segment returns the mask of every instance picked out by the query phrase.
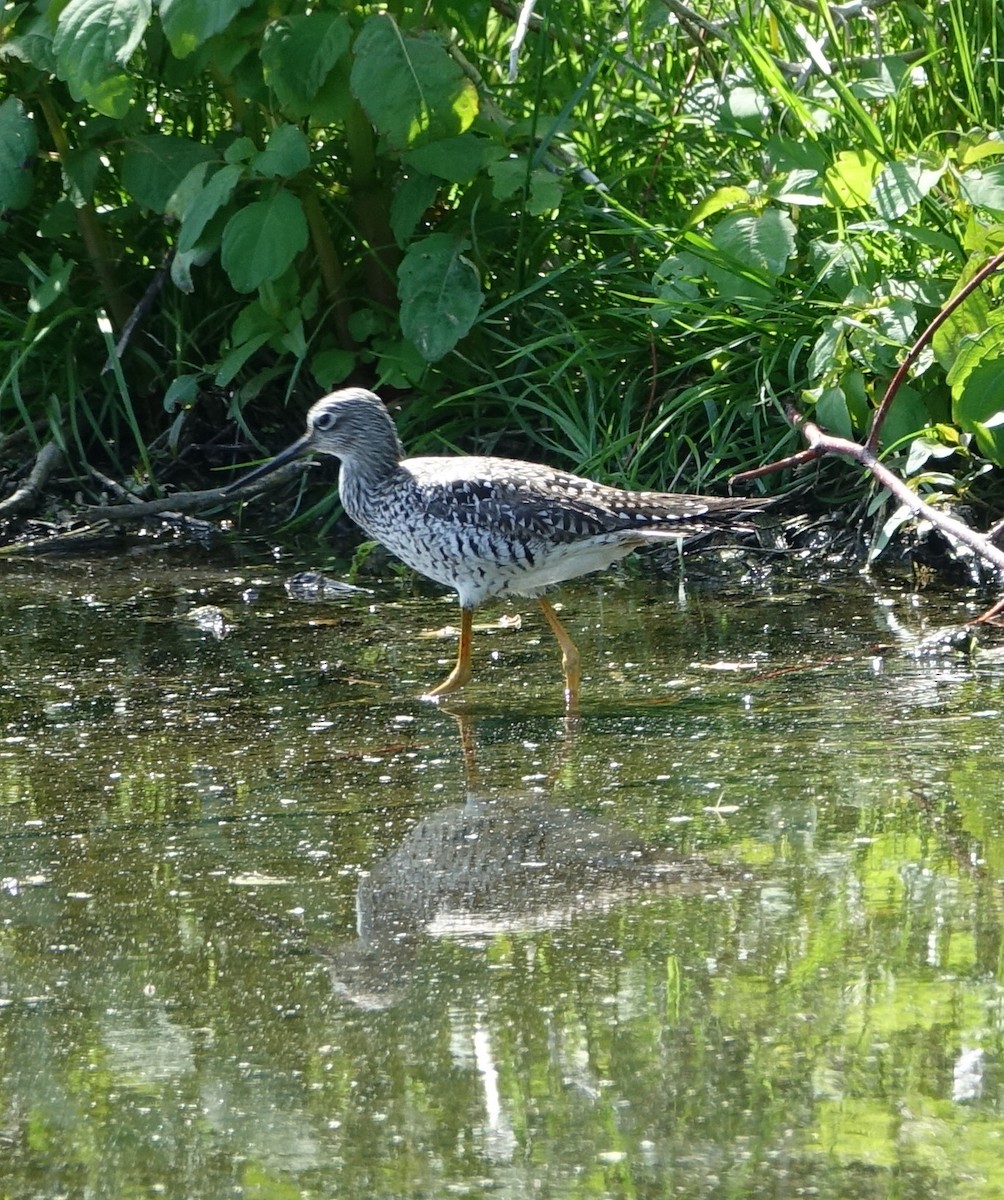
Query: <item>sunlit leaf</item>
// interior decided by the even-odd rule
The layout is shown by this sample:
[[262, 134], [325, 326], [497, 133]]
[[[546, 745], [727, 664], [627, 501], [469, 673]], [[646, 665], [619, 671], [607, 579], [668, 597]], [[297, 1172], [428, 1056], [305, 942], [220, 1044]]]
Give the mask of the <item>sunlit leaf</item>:
[[448, 53], [441, 39], [434, 33], [411, 34], [403, 32], [388, 14], [375, 14], [368, 17], [354, 45], [354, 57], [351, 75], [351, 89], [371, 120], [393, 149], [401, 150], [429, 141], [464, 133], [478, 114], [478, 98], [476, 88]]
[[976, 207], [990, 210], [997, 213], [1004, 213], [1004, 165], [1000, 163], [982, 168], [974, 167], [960, 175], [959, 182], [963, 194], [970, 203]]
[[872, 192], [871, 203], [880, 216], [887, 220], [893, 220], [903, 215], [923, 199], [939, 181], [944, 171], [944, 166], [934, 167], [920, 160], [888, 162], [877, 178]]
[[58, 16], [53, 44], [59, 77], [66, 82], [74, 98], [87, 100], [97, 111], [116, 118], [125, 116], [134, 94], [134, 83], [121, 68], [128, 62], [143, 37], [152, 13], [150, 0], [71, 0]]
[[883, 167], [881, 160], [868, 149], [841, 152], [837, 155], [832, 166], [826, 171], [823, 194], [827, 203], [836, 208], [853, 208], [864, 207], [869, 203], [875, 182]]
[[160, 20], [173, 52], [178, 58], [185, 58], [211, 37], [225, 30], [237, 14], [254, 0], [212, 0], [211, 4], [202, 0], [160, 0], [159, 7]]

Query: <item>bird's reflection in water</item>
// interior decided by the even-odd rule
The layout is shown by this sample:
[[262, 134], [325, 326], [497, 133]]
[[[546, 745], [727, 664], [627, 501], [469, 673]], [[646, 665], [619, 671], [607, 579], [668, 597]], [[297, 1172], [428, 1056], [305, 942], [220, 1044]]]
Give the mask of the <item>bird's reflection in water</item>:
[[[407, 986], [409, 966], [425, 938], [447, 938], [479, 945], [494, 935], [548, 930], [564, 926], [582, 914], [608, 911], [646, 892], [719, 894], [742, 883], [742, 874], [695, 857], [678, 855], [651, 846], [621, 823], [582, 812], [569, 800], [546, 795], [494, 796], [470, 790], [464, 802], [445, 807], [418, 822], [398, 847], [361, 876], [357, 896], [357, 939], [326, 956], [335, 992], [363, 1008], [384, 1008], [398, 1002]], [[473, 727], [460, 721], [470, 781], [474, 767]]]

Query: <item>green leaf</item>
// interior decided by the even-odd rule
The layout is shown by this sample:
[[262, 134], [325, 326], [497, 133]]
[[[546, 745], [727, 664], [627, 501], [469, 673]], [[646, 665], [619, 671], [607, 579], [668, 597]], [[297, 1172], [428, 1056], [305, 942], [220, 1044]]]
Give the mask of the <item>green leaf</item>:
[[398, 293], [401, 303], [401, 326], [403, 334], [416, 347], [427, 362], [436, 362], [452, 349], [474, 324], [483, 301], [476, 269], [462, 253], [470, 244], [445, 233], [435, 233], [411, 244], [398, 268]]
[[882, 170], [875, 182], [871, 197], [871, 204], [884, 220], [894, 220], [902, 216], [924, 198], [938, 182], [944, 172], [944, 165], [936, 168], [917, 159], [888, 163]]
[[270, 135], [265, 149], [255, 155], [251, 161], [252, 169], [262, 176], [290, 178], [310, 166], [310, 152], [306, 137], [298, 127], [288, 124], [283, 124], [276, 127]]
[[331, 70], [348, 53], [352, 35], [351, 25], [344, 14], [316, 11], [305, 15], [291, 15], [272, 22], [265, 28], [261, 52], [261, 58], [265, 81], [281, 104], [297, 120], [308, 115]]
[[478, 114], [478, 96], [474, 85], [447, 52], [441, 39], [433, 33], [405, 34], [386, 13], [369, 16], [354, 44], [354, 57], [350, 80], [351, 90], [372, 122], [393, 150], [409, 149], [419, 144], [464, 133]]
[[683, 252], [665, 259], [655, 271], [652, 283], [653, 290], [660, 303], [652, 308], [652, 319], [658, 325], [662, 325], [682, 308], [687, 308], [701, 295], [697, 281], [705, 273], [698, 259], [692, 254]]
[[235, 165], [227, 165], [216, 171], [194, 199], [184, 214], [177, 245], [178, 252], [186, 253], [198, 244], [206, 225], [231, 198], [237, 183], [242, 175], [242, 168]]
[[223, 358], [218, 367], [214, 380], [217, 386], [224, 387], [228, 386], [250, 358], [263, 346], [267, 343], [272, 335], [270, 332], [262, 332], [250, 340], [235, 347]]
[[231, 217], [224, 230], [222, 240], [222, 264], [235, 289], [243, 293], [254, 291], [261, 283], [278, 278], [307, 245], [308, 235], [307, 223], [300, 201], [288, 191], [280, 190], [270, 197], [250, 204]]
[[163, 400], [163, 405], [166, 412], [173, 413], [180, 409], [187, 409], [193, 407], [198, 395], [198, 387], [202, 376], [197, 374], [183, 374], [176, 377], [168, 387]]
[[31, 296], [27, 306], [30, 313], [41, 312], [66, 294], [70, 276], [76, 264], [71, 260], [65, 263], [59, 255], [54, 255], [49, 266], [50, 273], [39, 282], [31, 282]]
[[309, 369], [319, 387], [325, 391], [329, 391], [348, 377], [355, 365], [355, 355], [350, 351], [335, 348], [323, 350], [311, 357]]
[[750, 198], [749, 193], [746, 189], [735, 185], [727, 185], [719, 188], [699, 202], [688, 218], [687, 227], [692, 227], [711, 216], [726, 209], [733, 208], [739, 205], [747, 206]]
[[46, 74], [56, 74], [56, 63], [53, 47], [53, 30], [49, 11], [37, 16], [23, 27], [21, 33], [11, 34], [9, 24], [5, 27], [0, 43], [0, 60], [13, 59], [27, 64]]
[[447, 138], [421, 145], [401, 156], [404, 162], [428, 175], [434, 175], [444, 180], [455, 183], [466, 183], [473, 179], [483, 165], [486, 148], [491, 145], [486, 139], [469, 132], [451, 138]]
[[492, 193], [497, 200], [506, 200], [522, 191], [527, 182], [528, 170], [528, 162], [525, 157], [513, 156], [491, 163], [488, 167], [488, 174], [492, 181]]
[[882, 446], [891, 446], [919, 433], [930, 424], [930, 414], [922, 396], [910, 386], [903, 386], [896, 394], [882, 428], [881, 439]]
[[78, 208], [90, 202], [93, 196], [98, 175], [102, 167], [101, 159], [102, 151], [96, 145], [80, 149], [70, 150], [62, 156], [60, 163], [64, 189], [74, 205]]
[[441, 185], [439, 180], [423, 174], [411, 174], [395, 189], [390, 208], [390, 224], [397, 246], [403, 249], [411, 239], [419, 222], [435, 200]]
[[21, 209], [27, 205], [31, 197], [34, 184], [33, 166], [38, 144], [35, 123], [26, 113], [20, 100], [12, 96], [0, 103], [0, 209]]
[[164, 213], [173, 195], [191, 169], [198, 164], [213, 159], [214, 153], [207, 145], [189, 139], [161, 134], [146, 134], [127, 140], [122, 163], [122, 185], [139, 204], [158, 213]]
[[952, 418], [964, 428], [972, 430], [976, 423], [987, 425], [1004, 409], [1004, 314], [993, 313], [989, 326], [974, 337], [968, 336], [962, 339], [955, 361], [946, 378], [952, 392]]
[[160, 0], [159, 9], [161, 23], [173, 53], [179, 59], [189, 55], [211, 37], [223, 31], [240, 11], [251, 4], [254, 0], [212, 0], [211, 4], [203, 0]]
[[[932, 337], [932, 349], [940, 365], [947, 371], [951, 371], [964, 339], [976, 339], [990, 324], [990, 305], [986, 290], [977, 287], [944, 321]], [[988, 261], [985, 253], [972, 254], [953, 289], [951, 299]]]
[[134, 91], [133, 81], [121, 69], [129, 60], [141, 41], [151, 16], [151, 0], [71, 0], [58, 16], [53, 44], [58, 76], [66, 82], [75, 100], [87, 100], [98, 112], [120, 119], [128, 110]]
[[815, 404], [815, 415], [818, 422], [824, 429], [839, 437], [850, 439], [853, 435], [853, 426], [846, 398], [842, 389], [836, 385], [820, 389]]
[[875, 182], [883, 167], [881, 160], [869, 149], [840, 152], [825, 175], [823, 194], [827, 204], [839, 209], [864, 207], [869, 203]]
[[986, 209], [998, 213], [1004, 212], [1004, 164], [997, 164], [980, 169], [975, 167], [964, 172], [959, 178], [960, 188], [967, 201], [975, 207]]
[[783, 274], [789, 258], [795, 254], [795, 230], [792, 220], [780, 208], [766, 208], [760, 215], [749, 212], [732, 214], [724, 218], [715, 228], [711, 236], [712, 243], [738, 265], [773, 279]]
[[540, 216], [552, 212], [560, 207], [563, 194], [560, 178], [545, 167], [536, 167], [531, 174], [531, 188], [526, 210], [533, 216]]

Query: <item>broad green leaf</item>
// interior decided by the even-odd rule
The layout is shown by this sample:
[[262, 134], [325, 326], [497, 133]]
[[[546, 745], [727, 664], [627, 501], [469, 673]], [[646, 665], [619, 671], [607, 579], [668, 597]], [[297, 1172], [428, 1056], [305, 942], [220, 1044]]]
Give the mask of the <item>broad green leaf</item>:
[[[815, 400], [815, 417], [819, 424], [826, 430], [839, 437], [849, 438], [853, 437], [853, 426], [847, 402], [842, 388], [834, 385], [820, 390]], [[810, 393], [805, 393], [806, 397], [810, 399]]]
[[351, 351], [334, 348], [321, 351], [310, 358], [309, 369], [319, 387], [325, 391], [329, 391], [336, 385], [346, 380], [355, 365], [356, 357]]
[[864, 247], [859, 243], [845, 240], [829, 241], [818, 237], [810, 242], [809, 250], [817, 281], [824, 284], [833, 295], [842, 301], [857, 285], [874, 283], [876, 273], [875, 266]]
[[53, 43], [58, 77], [66, 81], [75, 100], [85, 100], [101, 113], [120, 119], [127, 112], [134, 93], [134, 83], [121, 68], [127, 63], [141, 41], [151, 16], [151, 0], [71, 0], [59, 14]]
[[972, 429], [981, 452], [992, 461], [998, 465], [1004, 465], [1004, 413], [998, 413], [995, 420], [988, 423], [978, 422], [973, 422]]
[[652, 282], [653, 290], [660, 303], [652, 308], [652, 320], [660, 326], [682, 307], [687, 307], [700, 296], [700, 290], [696, 281], [703, 276], [704, 271], [699, 261], [694, 255], [685, 252], [668, 257], [656, 270]]
[[180, 409], [187, 409], [192, 407], [197, 398], [199, 383], [202, 377], [197, 374], [181, 374], [175, 378], [169, 386], [164, 396], [163, 405], [166, 412], [173, 413]]
[[294, 118], [302, 118], [311, 112], [312, 105], [332, 69], [349, 50], [352, 34], [351, 26], [345, 14], [317, 11], [307, 14], [290, 15], [271, 22], [265, 29], [260, 53], [265, 81], [280, 102]]
[[71, 150], [62, 156], [60, 163], [64, 189], [77, 209], [90, 202], [93, 196], [98, 175], [102, 167], [101, 158], [103, 153], [97, 146], [90, 146], [83, 149]]
[[172, 256], [170, 272], [172, 281], [179, 291], [187, 295], [193, 293], [195, 289], [191, 273], [192, 267], [204, 265], [211, 255], [212, 251], [200, 246], [193, 250], [183, 253], [176, 253]]
[[222, 240], [222, 264], [235, 289], [243, 293], [252, 292], [263, 282], [277, 278], [289, 267], [296, 255], [306, 247], [308, 238], [307, 222], [299, 200], [289, 192], [280, 190], [270, 197], [250, 204], [231, 217], [224, 230]]
[[166, 216], [176, 221], [183, 220], [195, 200], [200, 194], [205, 185], [206, 178], [210, 171], [210, 164], [208, 160], [197, 163], [187, 172], [171, 195], [164, 210]]
[[37, 149], [37, 137], [35, 123], [26, 113], [20, 100], [12, 96], [0, 103], [0, 210], [23, 208], [30, 200], [34, 183], [33, 165]]
[[790, 217], [779, 208], [770, 207], [758, 215], [748, 211], [727, 216], [712, 230], [711, 239], [715, 246], [738, 265], [756, 273], [761, 273], [772, 279], [783, 274], [789, 259], [795, 252], [795, 229]]
[[[474, 178], [484, 163], [486, 149], [492, 146], [486, 139], [470, 132], [450, 138], [446, 138], [420, 145], [402, 155], [403, 162], [429, 175], [434, 175], [449, 182], [466, 183]], [[526, 169], [524, 162], [524, 177]]]
[[527, 204], [527, 211], [534, 216], [541, 216], [552, 212], [560, 207], [563, 193], [560, 178], [546, 167], [537, 167], [532, 170], [530, 194]]
[[996, 157], [1004, 154], [1004, 140], [997, 134], [989, 136], [982, 130], [978, 130], [962, 134], [958, 139], [956, 150], [957, 161], [963, 166], [968, 166], [987, 157]]
[[476, 270], [463, 253], [470, 243], [444, 233], [435, 233], [411, 244], [398, 268], [398, 292], [401, 303], [401, 328], [406, 338], [415, 345], [427, 362], [439, 361], [469, 331], [478, 315], [483, 299]]
[[198, 164], [212, 159], [215, 155], [209, 147], [200, 142], [164, 134], [144, 134], [126, 141], [122, 164], [122, 182], [125, 189], [141, 205], [158, 213], [164, 213], [173, 195], [191, 169]]
[[229, 385], [251, 357], [268, 342], [272, 334], [268, 332], [262, 332], [249, 341], [236, 346], [223, 358], [218, 367], [214, 380], [217, 386], [224, 387]]
[[975, 167], [967, 170], [959, 176], [960, 188], [967, 201], [975, 207], [986, 209], [995, 212], [1004, 212], [1004, 163], [981, 168]]
[[368, 17], [355, 43], [350, 82], [352, 92], [391, 148], [400, 151], [430, 141], [463, 133], [479, 113], [476, 87], [447, 52], [441, 39], [433, 33], [412, 34], [403, 32], [388, 14], [374, 14]]
[[376, 338], [373, 343], [373, 351], [376, 357], [377, 388], [411, 389], [421, 381], [428, 369], [428, 362], [414, 345], [409, 340], [398, 338]]
[[975, 336], [963, 337], [955, 361], [946, 378], [951, 389], [953, 419], [964, 428], [972, 429], [976, 423], [984, 425], [992, 423], [996, 415], [1004, 410], [1004, 316], [994, 313], [988, 327]]
[[213, 174], [185, 212], [177, 245], [178, 252], [184, 253], [194, 248], [198, 244], [206, 225], [231, 198], [237, 183], [243, 174], [241, 167], [227, 164]]
[[298, 127], [288, 124], [278, 125], [271, 133], [264, 150], [254, 156], [251, 161], [252, 169], [262, 176], [290, 178], [310, 166], [310, 151], [305, 135]]
[[239, 12], [254, 1], [246, 0], [160, 0], [159, 8], [160, 20], [172, 51], [176, 57], [183, 58], [191, 53], [211, 37], [225, 30]]
[[764, 96], [758, 89], [744, 85], [731, 88], [728, 92], [725, 101], [725, 108], [734, 123], [749, 131], [757, 131], [761, 129], [765, 118], [770, 108]]
[[528, 173], [528, 160], [524, 157], [514, 156], [490, 163], [488, 167], [488, 174], [492, 181], [492, 192], [495, 199], [506, 200], [520, 192], [526, 184]]
[[935, 168], [919, 160], [889, 162], [882, 170], [875, 182], [871, 197], [872, 206], [884, 220], [894, 220], [902, 216], [924, 198], [939, 181], [944, 171], [944, 166]]
[[250, 162], [259, 151], [250, 137], [241, 136], [234, 139], [224, 150], [224, 160], [228, 163], [234, 164], [246, 162]]
[[[932, 348], [938, 362], [947, 371], [951, 371], [964, 339], [976, 339], [990, 324], [990, 305], [985, 288], [976, 288], [945, 320], [932, 337]], [[952, 292], [952, 297], [987, 263], [987, 255], [978, 252], [970, 257]]]
[[818, 206], [824, 203], [821, 190], [822, 185], [819, 173], [813, 170], [795, 169], [782, 178], [772, 183], [768, 190], [768, 195], [779, 203], [797, 206]]
[[868, 149], [854, 150], [838, 153], [832, 166], [826, 171], [823, 192], [825, 202], [836, 209], [865, 207], [869, 202], [876, 179], [883, 168], [881, 160]]
[[43, 73], [56, 74], [56, 62], [53, 46], [53, 29], [49, 12], [43, 12], [22, 27], [21, 33], [10, 34], [8, 25], [0, 42], [0, 62], [4, 59], [13, 59], [31, 65]]
[[897, 393], [889, 410], [881, 431], [881, 442], [883, 446], [890, 446], [920, 432], [930, 424], [930, 413], [921, 395], [910, 386], [904, 386]]

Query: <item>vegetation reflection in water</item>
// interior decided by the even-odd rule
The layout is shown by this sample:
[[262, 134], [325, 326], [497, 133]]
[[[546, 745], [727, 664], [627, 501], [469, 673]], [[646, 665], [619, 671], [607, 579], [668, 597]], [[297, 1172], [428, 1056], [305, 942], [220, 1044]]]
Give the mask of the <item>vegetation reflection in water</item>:
[[776, 582], [757, 593], [707, 599], [654, 583], [587, 583], [563, 596], [588, 668], [583, 716], [570, 725], [560, 716], [560, 672], [546, 636], [485, 634], [481, 682], [447, 712], [414, 699], [453, 647], [420, 635], [451, 619], [449, 600], [410, 599], [392, 588], [304, 605], [285, 595], [277, 568], [164, 564], [5, 567], [2, 711], [0, 1133], [5, 1195], [347, 1197], [473, 1194], [576, 1196], [999, 1196], [1004, 1192], [1001, 1042], [1002, 668], [997, 656], [919, 660], [904, 652], [906, 636], [947, 618], [934, 600], [855, 581], [825, 586]]

